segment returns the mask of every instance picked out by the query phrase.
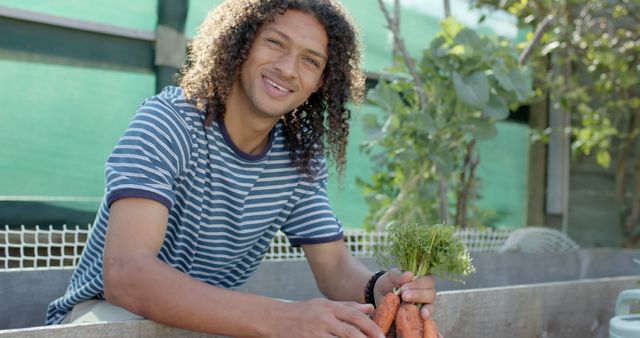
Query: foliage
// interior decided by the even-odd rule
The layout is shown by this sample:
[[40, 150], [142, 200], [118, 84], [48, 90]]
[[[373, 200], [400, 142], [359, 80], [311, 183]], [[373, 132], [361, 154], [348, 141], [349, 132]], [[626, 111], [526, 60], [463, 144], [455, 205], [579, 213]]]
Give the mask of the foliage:
[[380, 265], [386, 267], [396, 266], [404, 271], [410, 271], [417, 277], [432, 274], [436, 276], [452, 280], [459, 281], [458, 277], [465, 277], [475, 271], [468, 250], [461, 240], [455, 234], [454, 226], [440, 225], [426, 226], [418, 224], [400, 224], [396, 223], [388, 227], [388, 235], [376, 248], [376, 256]]
[[[361, 147], [376, 163], [370, 181], [361, 180], [369, 206], [365, 228], [384, 227], [379, 221], [392, 210], [395, 222], [429, 224], [447, 222], [451, 216], [459, 226], [480, 226], [482, 220], [473, 202], [477, 195], [475, 172], [479, 159], [474, 149], [477, 142], [496, 136], [495, 122], [506, 118], [511, 108], [529, 97], [529, 85], [523, 69], [519, 66], [516, 51], [509, 41], [500, 38], [480, 35], [450, 17], [442, 23], [442, 30], [423, 52], [422, 60], [417, 63], [417, 71], [423, 82], [428, 104], [420, 110], [418, 93], [405, 65], [389, 69], [387, 75], [368, 95], [368, 101], [381, 109], [382, 115], [373, 113], [365, 116], [364, 125], [370, 137]], [[442, 205], [456, 203], [457, 209], [449, 209], [443, 216]]]
[[[538, 97], [550, 94], [552, 102], [557, 102], [562, 108], [571, 113], [571, 126], [569, 132], [572, 138], [571, 148], [574, 157], [579, 155], [594, 156], [597, 163], [606, 168], [613, 164], [616, 175], [616, 194], [619, 201], [627, 206], [623, 208], [622, 217], [623, 231], [628, 237], [638, 233], [638, 218], [640, 214], [640, 156], [636, 155], [635, 166], [632, 162], [633, 153], [639, 153], [640, 119], [640, 0], [564, 0], [560, 1], [494, 0], [475, 0], [475, 5], [503, 9], [518, 17], [522, 25], [534, 26], [540, 23], [546, 16], [551, 15], [555, 18], [551, 27], [542, 37], [540, 45], [531, 60], [531, 65], [538, 77], [535, 82], [539, 84]], [[632, 185], [626, 183], [628, 175], [637, 181], [630, 200], [626, 197]]]

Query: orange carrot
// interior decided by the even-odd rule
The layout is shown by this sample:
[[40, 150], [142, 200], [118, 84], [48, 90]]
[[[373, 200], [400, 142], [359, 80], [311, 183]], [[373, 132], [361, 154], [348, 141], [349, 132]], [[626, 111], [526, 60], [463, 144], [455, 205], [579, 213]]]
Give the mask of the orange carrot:
[[422, 338], [439, 338], [439, 335], [438, 328], [435, 321], [430, 318], [424, 321], [424, 337]]
[[403, 303], [400, 307], [397, 313], [395, 322], [396, 326], [396, 338], [423, 338], [423, 322], [418, 308], [415, 304], [407, 303]]
[[390, 328], [388, 333], [386, 334], [386, 338], [396, 338], [395, 330], [396, 332], [395, 325], [395, 321], [394, 324], [391, 325], [391, 328]]
[[388, 333], [391, 326], [392, 325], [399, 307], [400, 307], [400, 297], [393, 292], [388, 292], [384, 297], [378, 307], [376, 308], [373, 319], [375, 323], [379, 326], [385, 335]]

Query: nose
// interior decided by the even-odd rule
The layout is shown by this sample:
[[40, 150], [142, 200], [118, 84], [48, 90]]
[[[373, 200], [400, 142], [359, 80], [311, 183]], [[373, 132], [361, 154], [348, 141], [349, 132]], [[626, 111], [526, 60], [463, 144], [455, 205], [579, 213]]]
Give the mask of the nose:
[[288, 52], [290, 53], [283, 53], [280, 57], [276, 62], [276, 69], [280, 72], [282, 76], [288, 79], [294, 78], [296, 76], [298, 63], [297, 62], [297, 58], [294, 53]]

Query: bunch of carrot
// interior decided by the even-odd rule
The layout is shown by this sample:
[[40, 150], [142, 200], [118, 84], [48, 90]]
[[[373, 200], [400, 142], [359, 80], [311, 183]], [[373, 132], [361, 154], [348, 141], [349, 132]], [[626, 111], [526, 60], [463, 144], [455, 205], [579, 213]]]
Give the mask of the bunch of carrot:
[[[455, 276], [466, 276], [475, 271], [467, 248], [455, 234], [455, 227], [443, 225], [426, 226], [414, 224], [410, 225], [400, 225], [396, 224], [389, 227], [386, 238], [376, 248], [376, 255], [381, 266], [396, 266], [405, 271], [411, 271], [415, 278], [431, 274], [452, 280], [459, 281]], [[387, 337], [406, 338], [439, 338], [438, 327], [433, 319], [422, 320], [420, 313], [420, 304], [402, 302], [399, 291], [393, 291], [386, 294], [374, 312], [373, 320], [380, 327]], [[396, 330], [391, 330], [394, 325]]]
[[[437, 326], [434, 320], [430, 318], [426, 320], [422, 320], [418, 305], [411, 303], [401, 302], [400, 295], [394, 292], [389, 292], [384, 297], [382, 301], [374, 313], [373, 320], [382, 330], [387, 337], [406, 338], [438, 338], [439, 334]], [[391, 329], [395, 325], [395, 331]]]

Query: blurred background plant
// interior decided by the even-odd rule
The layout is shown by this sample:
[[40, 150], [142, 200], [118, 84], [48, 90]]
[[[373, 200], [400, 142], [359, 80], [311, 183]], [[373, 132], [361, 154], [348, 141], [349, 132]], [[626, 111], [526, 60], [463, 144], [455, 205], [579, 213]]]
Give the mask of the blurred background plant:
[[479, 194], [476, 171], [480, 158], [476, 149], [478, 141], [490, 139], [496, 135], [495, 122], [507, 118], [510, 111], [530, 97], [530, 84], [523, 68], [519, 64], [516, 46], [504, 38], [482, 35], [466, 27], [450, 16], [442, 22], [440, 33], [423, 52], [422, 58], [417, 64], [403, 51], [402, 40], [390, 16], [386, 12], [398, 49], [396, 65], [388, 69], [375, 88], [369, 92], [368, 101], [382, 110], [382, 116], [372, 113], [365, 116], [364, 125], [371, 138], [360, 147], [376, 163], [370, 181], [360, 179], [369, 207], [365, 228], [381, 230], [390, 222], [432, 224], [437, 223], [454, 224], [462, 228], [482, 226], [491, 213], [484, 213], [474, 204]]
[[[624, 246], [636, 246], [640, 241], [640, 158], [639, 153], [640, 112], [640, 0], [549, 0], [536, 1], [516, 0], [473, 0], [473, 6], [506, 11], [516, 16], [521, 26], [538, 26], [550, 18], [550, 26], [540, 37], [540, 43], [532, 54], [529, 65], [535, 78], [536, 87], [534, 100], [547, 100], [570, 114], [570, 124], [560, 132], [569, 134], [573, 159], [594, 156], [597, 163], [604, 168], [612, 167], [614, 174], [615, 196], [619, 210], [621, 230], [625, 239]], [[545, 128], [537, 130], [533, 135], [535, 141], [546, 141], [553, 131]], [[529, 34], [529, 41], [533, 40], [533, 34]]]

